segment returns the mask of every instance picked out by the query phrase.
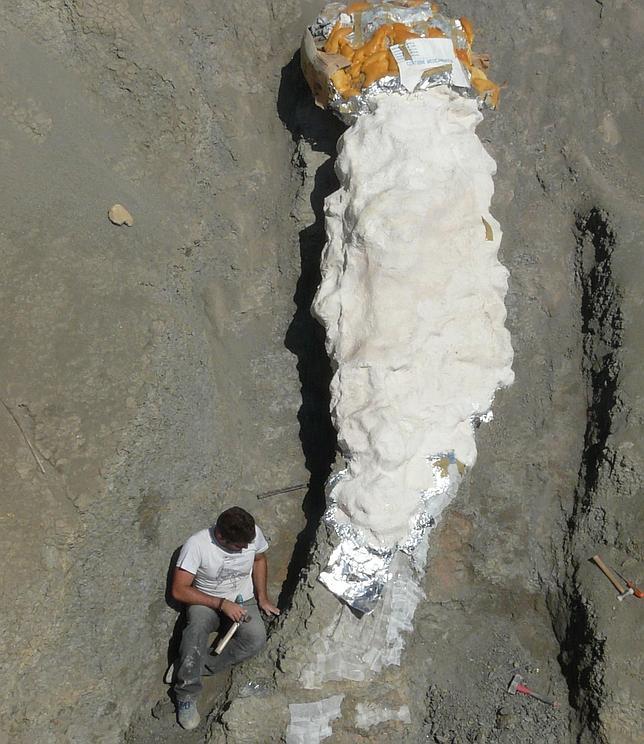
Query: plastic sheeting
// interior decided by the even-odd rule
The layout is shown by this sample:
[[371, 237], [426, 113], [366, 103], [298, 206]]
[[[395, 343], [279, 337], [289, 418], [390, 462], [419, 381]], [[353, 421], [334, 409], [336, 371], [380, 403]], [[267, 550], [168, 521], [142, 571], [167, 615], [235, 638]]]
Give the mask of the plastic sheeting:
[[402, 705], [398, 709], [394, 710], [387, 707], [383, 707], [373, 704], [366, 704], [358, 703], [356, 706], [356, 712], [355, 723], [358, 728], [367, 729], [387, 721], [399, 721], [407, 724], [411, 723], [411, 717], [409, 709], [407, 705]]
[[341, 705], [344, 695], [337, 695], [315, 702], [289, 705], [290, 721], [286, 733], [286, 744], [316, 744], [332, 735], [330, 722], [341, 716]]
[[399, 665], [405, 642], [405, 634], [411, 632], [415, 611], [424, 594], [420, 584], [428, 544], [425, 539], [416, 549], [412, 558], [402, 553], [395, 554], [391, 565], [392, 579], [385, 587], [381, 601], [370, 615], [358, 617], [346, 606], [341, 606], [335, 619], [326, 630], [315, 639], [312, 648], [313, 658], [301, 671], [300, 677], [303, 687], [310, 689], [320, 689], [325, 682], [343, 680], [362, 681], [369, 680], [385, 667]]

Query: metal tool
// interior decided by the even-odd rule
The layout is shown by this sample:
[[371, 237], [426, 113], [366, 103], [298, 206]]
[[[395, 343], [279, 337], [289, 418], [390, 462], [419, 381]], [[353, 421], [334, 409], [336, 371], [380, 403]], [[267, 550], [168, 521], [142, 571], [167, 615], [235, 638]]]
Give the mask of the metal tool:
[[256, 498], [259, 500], [265, 499], [273, 496], [291, 492], [304, 489], [308, 487], [308, 484], [300, 484], [257, 494]]
[[[626, 579], [614, 569], [605, 564], [599, 555], [593, 555], [590, 560], [596, 564], [599, 569], [603, 572], [618, 592], [617, 600], [621, 601], [625, 598], [632, 595], [639, 599], [644, 598], [644, 591], [640, 589], [632, 582]], [[622, 584], [618, 579], [619, 576], [625, 584]]]
[[[214, 651], [217, 655], [221, 654], [242, 623], [250, 621], [252, 619], [247, 615], [245, 615], [242, 621], [236, 622], [233, 623], [227, 632], [219, 642]], [[237, 595], [235, 601], [238, 605], [243, 603], [243, 599], [242, 595]]]
[[613, 568], [612, 570], [624, 581], [628, 589], [618, 596], [618, 600], [621, 601], [626, 597], [632, 595], [639, 599], [644, 598], [644, 591], [640, 589], [632, 582], [628, 580]]
[[553, 699], [536, 692], [532, 690], [522, 683], [523, 677], [519, 674], [515, 674], [509, 684], [507, 692], [513, 695], [518, 693], [533, 697], [548, 705], [550, 705], [555, 708], [559, 708], [559, 703]]

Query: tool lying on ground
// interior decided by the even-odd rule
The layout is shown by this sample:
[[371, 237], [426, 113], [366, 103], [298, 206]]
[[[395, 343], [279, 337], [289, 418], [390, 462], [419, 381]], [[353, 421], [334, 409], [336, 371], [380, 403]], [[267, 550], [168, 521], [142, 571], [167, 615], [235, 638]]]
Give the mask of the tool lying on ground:
[[[617, 599], [622, 602], [625, 597], [632, 595], [639, 599], [644, 598], [644, 591], [640, 589], [632, 582], [626, 579], [614, 569], [603, 562], [599, 555], [593, 555], [590, 560], [603, 572], [619, 593]], [[619, 581], [617, 577], [621, 578], [624, 584]]]
[[[246, 614], [241, 621], [233, 623], [230, 628], [217, 645], [215, 649], [215, 654], [220, 655], [238, 629], [242, 622], [247, 622], [252, 619]], [[235, 601], [238, 605], [243, 603], [243, 598], [241, 595], [237, 595]]]
[[282, 494], [304, 489], [308, 487], [308, 484], [300, 484], [292, 486], [283, 488], [265, 492], [261, 493], [256, 496], [259, 500]]
[[522, 683], [523, 677], [519, 674], [515, 674], [510, 682], [507, 692], [513, 695], [518, 693], [533, 697], [544, 703], [552, 706], [555, 708], [559, 708], [559, 703], [553, 699], [535, 692]]

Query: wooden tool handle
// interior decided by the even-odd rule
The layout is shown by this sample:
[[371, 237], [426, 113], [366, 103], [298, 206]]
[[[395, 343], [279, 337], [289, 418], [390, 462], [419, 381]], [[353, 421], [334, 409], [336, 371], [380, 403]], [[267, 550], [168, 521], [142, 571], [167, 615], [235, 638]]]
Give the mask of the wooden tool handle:
[[239, 622], [234, 622], [228, 631], [221, 640], [220, 640], [215, 649], [215, 654], [220, 655], [227, 645], [230, 640], [238, 629], [240, 624]]
[[615, 575], [610, 569], [602, 560], [599, 555], [594, 555], [591, 559], [605, 575], [613, 585], [620, 594], [624, 593], [626, 589], [621, 583]]

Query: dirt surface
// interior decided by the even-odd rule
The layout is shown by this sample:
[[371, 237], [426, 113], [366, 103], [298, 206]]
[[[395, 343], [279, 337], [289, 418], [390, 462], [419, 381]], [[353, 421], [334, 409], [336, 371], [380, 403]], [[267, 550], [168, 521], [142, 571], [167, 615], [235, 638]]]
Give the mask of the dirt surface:
[[[291, 704], [345, 694], [330, 741], [541, 742], [636, 742], [642, 716], [640, 600], [617, 602], [611, 585], [587, 559], [597, 552], [627, 576], [644, 581], [641, 538], [642, 406], [641, 235], [642, 223], [641, 49], [644, 14], [636, 2], [449, 3], [446, 11], [476, 19], [477, 48], [493, 54], [493, 78], [508, 82], [499, 112], [489, 112], [478, 132], [498, 165], [493, 212], [503, 226], [502, 260], [512, 273], [507, 316], [515, 350], [516, 384], [496, 398], [493, 423], [478, 430], [479, 459], [432, 539], [424, 592], [400, 667], [389, 667], [371, 683], [332, 682], [321, 690], [303, 691], [297, 674], [316, 636], [333, 618], [338, 602], [315, 580], [332, 542], [318, 522], [324, 506], [322, 488], [336, 451], [327, 411], [329, 370], [320, 329], [308, 315], [323, 241], [323, 198], [336, 188], [332, 157], [343, 126], [313, 106], [293, 55], [319, 3], [290, 1], [231, 4], [191, 0], [178, 4], [30, 0], [0, 9], [0, 160], [3, 178], [0, 390], [1, 534], [7, 560], [3, 577], [1, 743], [273, 742], [284, 736]], [[161, 677], [176, 641], [177, 609], [165, 600], [166, 576], [175, 549], [231, 502], [250, 508], [271, 540], [271, 590], [286, 610], [263, 653], [224, 680], [211, 680], [200, 704], [204, 722], [192, 735], [179, 730]], [[410, 706], [411, 722], [356, 729], [354, 707], [372, 701], [386, 707]], [[558, 710], [504, 692], [514, 671], [562, 704]], [[135, 218], [132, 227], [112, 225], [106, 213], [118, 202]], [[259, 501], [255, 493], [303, 482], [310, 489]]]

